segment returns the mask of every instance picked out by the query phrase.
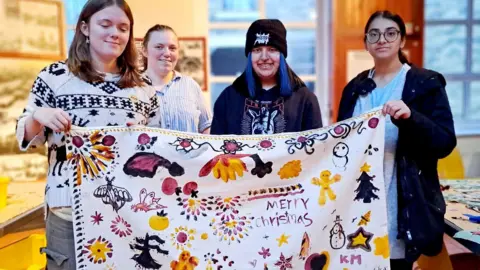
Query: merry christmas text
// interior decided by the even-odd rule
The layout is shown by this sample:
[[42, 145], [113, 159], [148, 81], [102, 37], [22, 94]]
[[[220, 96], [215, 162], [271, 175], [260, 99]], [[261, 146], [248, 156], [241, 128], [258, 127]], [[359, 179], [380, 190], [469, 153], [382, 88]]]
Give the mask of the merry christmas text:
[[[274, 215], [266, 216], [261, 216], [255, 220], [257, 227], [279, 226], [283, 225], [292, 224], [303, 224], [306, 228], [313, 224], [313, 220], [309, 216], [307, 204], [310, 199], [298, 198], [293, 199], [282, 199], [274, 201], [267, 201], [266, 210], [273, 213], [272, 210], [276, 210]], [[279, 211], [284, 210], [286, 211]]]

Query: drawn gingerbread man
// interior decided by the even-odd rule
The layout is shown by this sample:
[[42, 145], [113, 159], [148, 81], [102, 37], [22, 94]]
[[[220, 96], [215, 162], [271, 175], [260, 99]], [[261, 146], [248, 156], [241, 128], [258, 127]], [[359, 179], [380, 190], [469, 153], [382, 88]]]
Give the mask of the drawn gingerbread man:
[[320, 173], [320, 178], [312, 178], [312, 179], [311, 183], [315, 185], [320, 186], [320, 190], [319, 199], [318, 201], [319, 205], [325, 205], [326, 201], [326, 197], [325, 193], [327, 193], [330, 200], [333, 201], [336, 199], [336, 195], [333, 192], [330, 186], [332, 184], [340, 181], [341, 180], [341, 176], [337, 174], [332, 177], [334, 178], [331, 178], [331, 173], [329, 170], [325, 170]]

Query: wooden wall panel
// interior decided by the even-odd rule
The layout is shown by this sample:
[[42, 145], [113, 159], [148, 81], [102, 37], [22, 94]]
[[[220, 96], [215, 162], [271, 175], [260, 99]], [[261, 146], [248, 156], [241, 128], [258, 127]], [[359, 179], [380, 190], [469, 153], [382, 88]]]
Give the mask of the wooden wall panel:
[[370, 15], [377, 10], [381, 10], [386, 9], [388, 0], [374, 0], [376, 1], [368, 0], [334, 0], [334, 10], [335, 14], [334, 19], [334, 31], [337, 35], [342, 36], [357, 36], [363, 32], [365, 23], [366, 23]]
[[418, 66], [423, 66], [423, 50], [424, 0], [405, 0], [401, 1], [395, 0], [333, 0], [333, 40], [334, 44], [333, 49], [333, 64], [334, 68], [333, 81], [333, 92], [331, 102], [332, 106], [331, 110], [332, 122], [336, 122], [338, 107], [343, 89], [347, 83], [347, 53], [351, 50], [365, 50], [363, 41], [364, 33], [364, 27], [370, 15], [376, 11], [386, 9], [399, 14], [404, 20], [407, 26], [407, 42], [405, 48], [409, 53], [409, 60], [414, 64]]

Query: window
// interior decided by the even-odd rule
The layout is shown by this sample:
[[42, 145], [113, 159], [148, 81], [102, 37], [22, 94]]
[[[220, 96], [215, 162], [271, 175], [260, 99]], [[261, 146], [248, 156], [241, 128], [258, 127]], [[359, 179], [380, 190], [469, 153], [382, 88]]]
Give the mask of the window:
[[209, 40], [211, 105], [213, 106], [220, 93], [229, 85], [244, 71], [247, 60], [244, 53], [246, 33], [251, 23], [259, 18], [276, 18], [281, 20], [287, 29], [288, 54], [287, 61], [292, 68], [305, 82], [311, 91], [315, 91], [315, 76], [316, 70], [315, 66], [316, 28], [316, 9], [315, 0], [296, 1], [284, 0], [209, 0]]
[[447, 81], [447, 92], [454, 117], [457, 135], [480, 134], [480, 9], [480, 0], [459, 0], [455, 1], [443, 0], [425, 0], [425, 29], [424, 66], [442, 73]]
[[76, 24], [80, 13], [87, 0], [74, 0], [76, 1], [68, 0], [64, 0], [63, 3], [64, 3], [65, 15], [65, 19], [67, 27], [66, 28], [67, 34], [66, 32], [67, 42], [67, 47], [68, 49], [74, 37]]

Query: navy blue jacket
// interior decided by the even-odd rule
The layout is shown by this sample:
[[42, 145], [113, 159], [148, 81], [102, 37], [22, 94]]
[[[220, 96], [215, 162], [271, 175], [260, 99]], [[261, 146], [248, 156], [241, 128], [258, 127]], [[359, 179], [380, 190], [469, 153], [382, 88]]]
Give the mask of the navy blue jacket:
[[[456, 139], [452, 114], [445, 89], [446, 82], [442, 74], [433, 71], [412, 66], [407, 75], [405, 85], [403, 90], [402, 99], [411, 111], [411, 117], [403, 120], [391, 120], [399, 129], [399, 136], [396, 155], [398, 184], [398, 225], [398, 237], [406, 242], [406, 259], [413, 262], [422, 254], [430, 256], [438, 254], [442, 248], [444, 229], [444, 217], [446, 206], [440, 188], [437, 169], [438, 160], [450, 154], [456, 146]], [[368, 70], [361, 73], [346, 86], [343, 92], [339, 109], [338, 122], [351, 117], [357, 100], [360, 93], [371, 90], [375, 88], [375, 82], [368, 78]]]
[[293, 87], [293, 91], [291, 96], [281, 96], [279, 87], [276, 86], [269, 90], [263, 90], [257, 81], [256, 97], [250, 98], [244, 74], [237, 78], [232, 85], [229, 86], [223, 91], [215, 102], [212, 123], [210, 133], [220, 135], [228, 135], [232, 134], [239, 135], [268, 134], [303, 131], [322, 127], [322, 122], [318, 99], [292, 71], [290, 76]]

